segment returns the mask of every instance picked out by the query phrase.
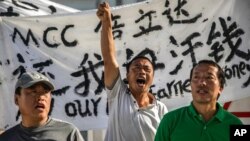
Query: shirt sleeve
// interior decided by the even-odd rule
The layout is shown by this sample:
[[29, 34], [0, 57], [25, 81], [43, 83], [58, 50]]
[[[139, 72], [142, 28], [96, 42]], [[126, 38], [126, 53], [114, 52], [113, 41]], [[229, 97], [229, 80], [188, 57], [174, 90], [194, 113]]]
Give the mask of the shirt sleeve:
[[108, 107], [110, 111], [111, 111], [111, 110], [113, 106], [114, 101], [119, 100], [117, 99], [122, 99], [120, 98], [124, 96], [123, 95], [126, 91], [128, 87], [127, 86], [123, 80], [122, 79], [120, 74], [119, 74], [115, 82], [114, 86], [110, 89], [107, 88], [106, 90], [107, 94]]
[[168, 110], [165, 104], [159, 101], [157, 101], [158, 105], [159, 115], [160, 119], [162, 119], [164, 115], [168, 112]]

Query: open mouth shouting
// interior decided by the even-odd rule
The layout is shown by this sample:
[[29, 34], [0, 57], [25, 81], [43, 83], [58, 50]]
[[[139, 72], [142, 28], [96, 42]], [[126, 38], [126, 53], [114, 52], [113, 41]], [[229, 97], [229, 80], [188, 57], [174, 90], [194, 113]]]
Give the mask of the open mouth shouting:
[[145, 85], [146, 81], [144, 78], [138, 78], [136, 81], [139, 87], [140, 86], [141, 87]]

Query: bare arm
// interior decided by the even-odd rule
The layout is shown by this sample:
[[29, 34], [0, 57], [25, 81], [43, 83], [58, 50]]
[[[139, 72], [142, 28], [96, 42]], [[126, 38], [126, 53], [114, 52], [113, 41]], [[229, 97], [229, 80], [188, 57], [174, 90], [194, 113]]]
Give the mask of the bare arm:
[[115, 44], [113, 39], [112, 28], [112, 22], [110, 8], [107, 2], [104, 3], [99, 5], [97, 13], [97, 15], [101, 21], [102, 22], [101, 41], [101, 50], [104, 62], [104, 82], [106, 87], [108, 88], [112, 88], [114, 84], [114, 82], [118, 76], [119, 74], [119, 66], [116, 59], [116, 55]]

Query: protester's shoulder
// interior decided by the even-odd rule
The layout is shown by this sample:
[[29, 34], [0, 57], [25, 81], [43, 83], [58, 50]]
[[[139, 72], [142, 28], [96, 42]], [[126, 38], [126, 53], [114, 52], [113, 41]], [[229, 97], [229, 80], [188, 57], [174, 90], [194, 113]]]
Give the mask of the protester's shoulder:
[[236, 116], [233, 114], [229, 112], [224, 109], [223, 108], [224, 114], [224, 120], [228, 120], [225, 122], [228, 122], [232, 124], [243, 124], [241, 120]]
[[166, 114], [165, 114], [164, 118], [174, 118], [181, 117], [188, 112], [188, 106], [184, 106], [184, 107], [177, 108], [170, 111]]
[[165, 114], [161, 121], [162, 124], [166, 125], [171, 128], [174, 128], [177, 124], [181, 122], [187, 117], [188, 107], [183, 107], [175, 109], [169, 111], [169, 112]]
[[71, 123], [60, 119], [53, 118], [51, 119], [51, 123], [54, 127], [55, 126], [59, 128], [72, 129], [76, 129], [76, 126], [75, 125]]
[[157, 99], [156, 101], [156, 105], [159, 107], [166, 107], [166, 105], [164, 103]]
[[19, 125], [14, 125], [16, 126], [9, 128], [11, 129], [8, 129], [1, 134], [0, 137], [0, 141], [3, 141], [3, 139], [10, 138], [8, 137], [15, 136], [15, 134], [18, 134], [18, 131]]
[[118, 87], [123, 84], [124, 86], [124, 82], [121, 77], [120, 72], [119, 73], [117, 77], [114, 81], [111, 87], [106, 87], [106, 91], [112, 91], [113, 89]]
[[160, 118], [164, 118], [163, 117], [168, 111], [168, 109], [165, 104], [158, 100], [156, 100], [156, 104], [155, 104], [157, 108], [159, 115]]

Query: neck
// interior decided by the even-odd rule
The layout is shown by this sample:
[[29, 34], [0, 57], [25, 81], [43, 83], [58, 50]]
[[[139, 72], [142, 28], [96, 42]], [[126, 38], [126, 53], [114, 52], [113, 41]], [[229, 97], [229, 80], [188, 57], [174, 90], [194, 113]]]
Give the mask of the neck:
[[30, 127], [37, 127], [42, 126], [46, 124], [48, 120], [48, 116], [47, 118], [39, 119], [32, 119], [34, 118], [30, 119], [26, 119], [22, 117], [22, 124], [21, 122], [22, 126], [29, 128]]
[[152, 94], [148, 93], [144, 93], [140, 94], [132, 94], [135, 99], [136, 100], [139, 107], [146, 107], [153, 102], [153, 98]]
[[202, 116], [205, 121], [209, 121], [216, 113], [217, 109], [216, 104], [201, 104], [193, 103], [194, 106], [198, 113], [202, 115]]

